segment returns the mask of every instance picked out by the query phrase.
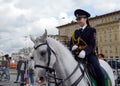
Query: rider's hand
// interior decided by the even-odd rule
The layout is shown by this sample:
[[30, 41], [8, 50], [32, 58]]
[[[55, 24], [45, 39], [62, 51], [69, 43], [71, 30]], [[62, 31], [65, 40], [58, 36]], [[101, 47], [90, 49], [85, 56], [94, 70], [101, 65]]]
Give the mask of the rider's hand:
[[79, 46], [75, 45], [72, 47], [72, 51], [76, 50], [78, 47]]
[[83, 49], [79, 54], [78, 57], [81, 58], [85, 58], [86, 53]]

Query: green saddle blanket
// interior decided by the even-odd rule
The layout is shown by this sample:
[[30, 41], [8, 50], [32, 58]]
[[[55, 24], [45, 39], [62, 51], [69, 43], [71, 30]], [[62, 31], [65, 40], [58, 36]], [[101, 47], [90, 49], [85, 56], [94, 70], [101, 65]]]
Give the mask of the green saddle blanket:
[[[98, 86], [97, 83], [96, 79], [96, 75], [93, 68], [89, 68], [88, 71], [89, 76], [91, 81], [92, 86]], [[101, 67], [101, 69], [104, 74], [105, 80], [104, 79], [105, 82], [105, 86], [112, 86], [112, 83], [110, 78], [106, 71], [105, 71], [103, 67]], [[92, 69], [92, 70], [91, 71], [91, 69]]]

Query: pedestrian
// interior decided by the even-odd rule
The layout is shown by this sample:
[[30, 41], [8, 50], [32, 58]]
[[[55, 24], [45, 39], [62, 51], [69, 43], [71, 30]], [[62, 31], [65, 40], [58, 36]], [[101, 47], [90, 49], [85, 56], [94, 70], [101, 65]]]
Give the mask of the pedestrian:
[[95, 53], [96, 41], [96, 29], [95, 29], [90, 26], [88, 18], [90, 17], [90, 14], [88, 12], [81, 9], [76, 9], [78, 10], [75, 10], [74, 14], [76, 18], [78, 25], [80, 26], [79, 29], [75, 30], [75, 31], [72, 36], [71, 38], [70, 45], [70, 49], [73, 53], [75, 57], [78, 62], [81, 60], [79, 59], [83, 59], [87, 61], [87, 63], [92, 65], [92, 66], [95, 70], [95, 72], [97, 76], [97, 83], [98, 85], [96, 86], [105, 86], [104, 80], [105, 81], [103, 72], [102, 71], [97, 57]]
[[2, 64], [1, 71], [2, 71], [1, 74], [1, 80], [3, 80], [3, 81], [7, 78], [3, 76], [6, 76], [6, 69], [5, 64]]
[[9, 73], [10, 67], [10, 61], [9, 54], [5, 54], [7, 55], [4, 55], [6, 59], [5, 64], [5, 71], [7, 82], [11, 81], [10, 80], [10, 71]]
[[19, 61], [17, 62], [17, 66], [16, 71], [17, 69], [17, 75], [16, 79], [14, 83], [18, 83], [19, 79], [19, 77], [21, 74], [20, 68], [21, 68], [22, 61], [22, 57], [20, 55], [19, 57]]
[[20, 73], [21, 71], [21, 85], [24, 85], [25, 84], [25, 80], [24, 76], [26, 68], [26, 63], [24, 55], [21, 55], [22, 59], [21, 60]]
[[34, 86], [34, 65], [35, 67], [34, 57], [32, 56], [31, 55], [30, 60], [28, 64], [28, 68], [30, 80], [30, 86]]
[[26, 66], [24, 77], [26, 85], [27, 86], [29, 86], [29, 79], [28, 66], [28, 59], [25, 60]]
[[106, 58], [105, 60], [105, 55], [101, 53], [102, 54], [98, 54], [98, 58], [103, 60], [106, 61], [108, 60]]

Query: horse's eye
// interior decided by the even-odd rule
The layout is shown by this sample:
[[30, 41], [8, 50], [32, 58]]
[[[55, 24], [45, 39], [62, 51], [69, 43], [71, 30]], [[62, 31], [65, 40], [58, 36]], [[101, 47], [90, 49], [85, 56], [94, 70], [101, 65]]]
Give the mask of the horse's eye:
[[40, 54], [41, 56], [45, 56], [46, 52], [47, 51], [41, 51]]

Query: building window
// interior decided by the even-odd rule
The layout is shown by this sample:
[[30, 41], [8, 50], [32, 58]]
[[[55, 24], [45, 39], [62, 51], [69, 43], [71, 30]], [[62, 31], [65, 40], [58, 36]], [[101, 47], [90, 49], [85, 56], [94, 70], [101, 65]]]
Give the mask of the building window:
[[100, 42], [102, 42], [102, 36], [100, 34]]
[[104, 42], [107, 42], [106, 38], [105, 38]]
[[117, 34], [115, 34], [115, 40], [117, 40]]
[[110, 47], [111, 48], [112, 48], [111, 44]]
[[68, 35], [69, 31], [69, 29], [66, 29], [65, 31], [65, 35]]
[[115, 20], [117, 20], [117, 16], [115, 16]]
[[103, 19], [101, 19], [101, 23], [103, 23]]
[[101, 48], [99, 53], [102, 53], [102, 49]]
[[108, 17], [108, 21], [110, 21], [110, 17]]
[[106, 53], [108, 53], [106, 49], [105, 52]]
[[112, 53], [112, 50], [110, 50], [110, 53]]
[[112, 41], [112, 39], [110, 39], [110, 44]]
[[111, 34], [112, 32], [112, 28], [111, 27], [109, 31], [110, 31]]
[[117, 49], [116, 47], [115, 52], [117, 55]]
[[112, 34], [109, 34], [110, 38], [112, 37]]
[[106, 30], [104, 30], [104, 34], [106, 34]]

